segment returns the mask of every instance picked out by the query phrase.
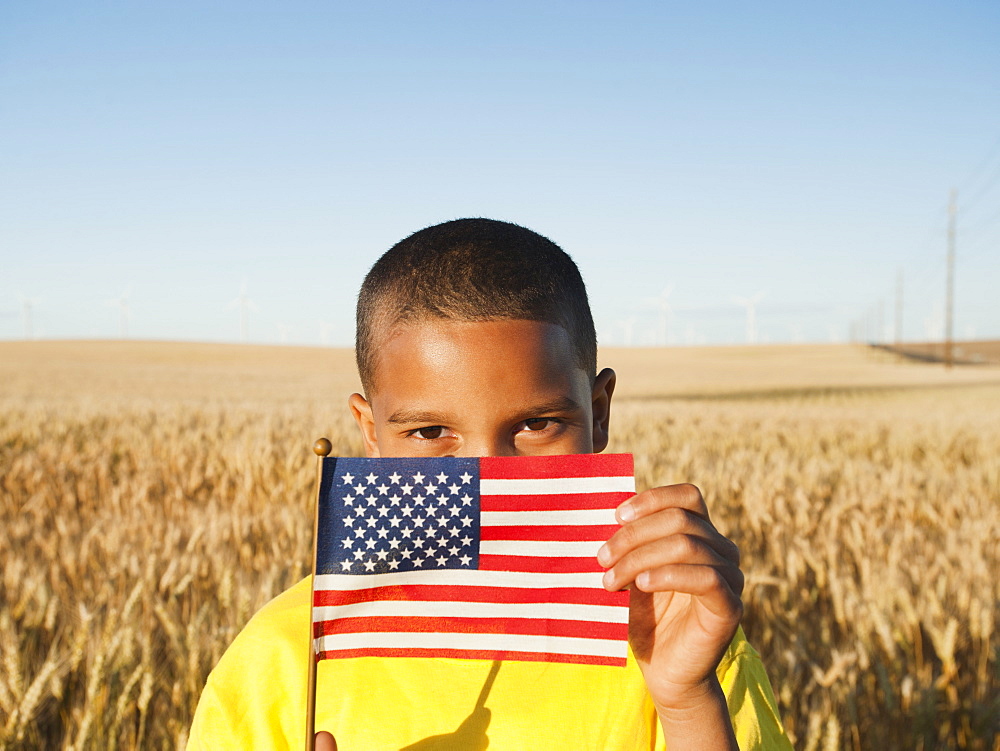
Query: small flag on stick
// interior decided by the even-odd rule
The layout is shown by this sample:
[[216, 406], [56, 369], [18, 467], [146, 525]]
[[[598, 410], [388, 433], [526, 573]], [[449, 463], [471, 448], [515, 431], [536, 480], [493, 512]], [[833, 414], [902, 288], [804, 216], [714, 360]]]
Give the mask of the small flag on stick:
[[627, 652], [628, 592], [606, 592], [601, 583], [603, 572], [595, 557], [599, 547], [618, 529], [613, 510], [635, 492], [632, 455], [597, 455], [467, 458], [324, 458], [318, 509], [317, 557], [313, 588], [313, 634], [316, 659], [368, 656], [444, 657], [624, 665]]

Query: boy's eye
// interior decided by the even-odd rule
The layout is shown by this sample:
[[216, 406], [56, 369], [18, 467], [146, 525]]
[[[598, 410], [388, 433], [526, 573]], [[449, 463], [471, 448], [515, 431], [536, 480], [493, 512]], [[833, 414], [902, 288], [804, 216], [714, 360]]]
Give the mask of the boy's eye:
[[441, 437], [445, 429], [441, 426], [429, 426], [412, 431], [411, 435], [412, 435], [425, 440], [433, 440]]
[[529, 431], [540, 431], [545, 429], [556, 422], [551, 418], [530, 418], [532, 419], [525, 420], [523, 424], [524, 428]]

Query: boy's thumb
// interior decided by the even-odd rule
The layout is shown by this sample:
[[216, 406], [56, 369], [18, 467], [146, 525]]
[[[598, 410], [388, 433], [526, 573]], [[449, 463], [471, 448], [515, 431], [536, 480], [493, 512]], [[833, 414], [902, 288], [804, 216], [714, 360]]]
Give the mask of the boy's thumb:
[[333, 735], [326, 731], [321, 731], [316, 734], [315, 745], [315, 751], [337, 751], [337, 744]]

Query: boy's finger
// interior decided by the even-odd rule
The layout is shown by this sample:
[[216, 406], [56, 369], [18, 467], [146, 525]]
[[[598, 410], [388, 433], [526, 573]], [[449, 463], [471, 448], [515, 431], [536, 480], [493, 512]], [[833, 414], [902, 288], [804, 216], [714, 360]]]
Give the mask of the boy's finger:
[[678, 565], [707, 566], [719, 569], [735, 593], [739, 595], [743, 589], [743, 574], [736, 565], [724, 558], [699, 538], [686, 535], [675, 535], [654, 542], [631, 551], [606, 571], [602, 581], [607, 589], [614, 591], [639, 581], [643, 572], [653, 571], [667, 566]]
[[636, 582], [636, 587], [645, 592], [654, 592], [661, 591], [688, 594], [698, 598], [700, 603], [716, 616], [724, 620], [738, 622], [742, 616], [743, 606], [741, 599], [731, 586], [726, 574], [722, 569], [708, 566], [676, 564], [643, 572]]
[[606, 568], [616, 565], [619, 560], [633, 550], [676, 536], [682, 536], [699, 539], [725, 560], [737, 566], [740, 564], [740, 553], [737, 545], [717, 531], [710, 522], [686, 509], [674, 507], [669, 508], [627, 524], [617, 529], [598, 552], [598, 561]]
[[679, 484], [650, 489], [638, 494], [621, 504], [615, 513], [620, 523], [628, 523], [668, 508], [680, 508], [685, 509], [710, 522], [709, 513], [700, 489], [693, 484]]

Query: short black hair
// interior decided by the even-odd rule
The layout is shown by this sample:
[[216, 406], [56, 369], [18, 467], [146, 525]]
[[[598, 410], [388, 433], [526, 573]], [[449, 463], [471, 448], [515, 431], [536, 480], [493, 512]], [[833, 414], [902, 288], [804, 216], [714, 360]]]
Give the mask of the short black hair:
[[550, 239], [517, 224], [484, 218], [469, 218], [447, 222], [422, 229], [393, 246], [374, 264], [362, 284], [357, 303], [356, 356], [359, 375], [367, 395], [374, 391], [377, 336], [400, 322], [436, 318], [464, 321], [515, 320], [543, 321], [561, 326], [568, 333], [577, 363], [592, 379], [596, 372], [597, 347], [596, 334], [583, 279], [574, 261]]

